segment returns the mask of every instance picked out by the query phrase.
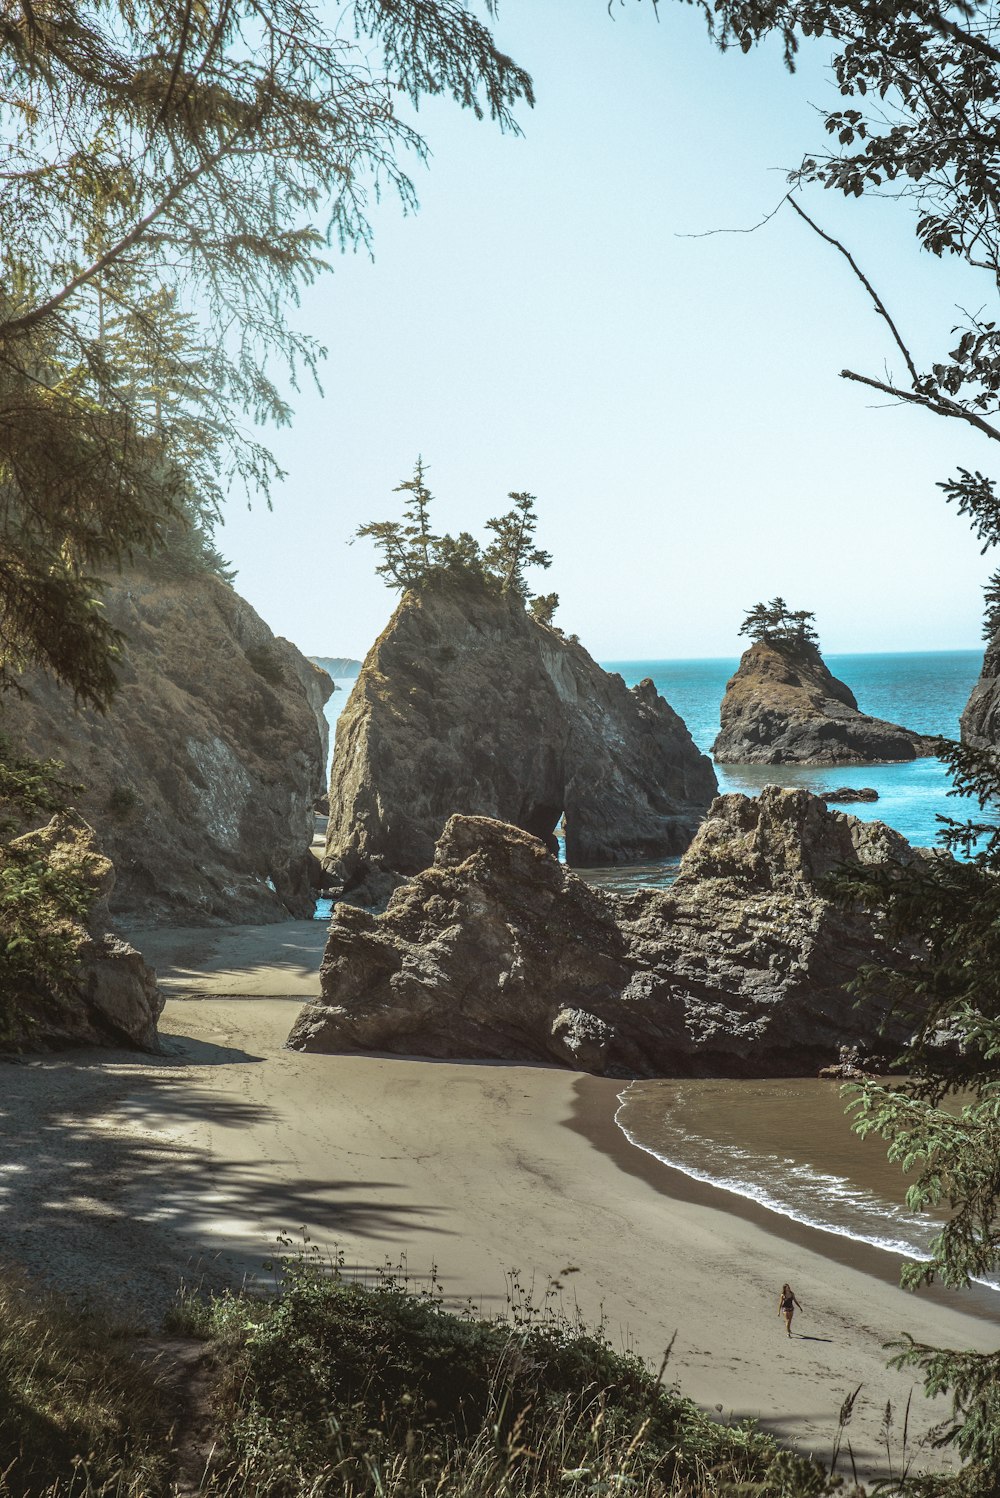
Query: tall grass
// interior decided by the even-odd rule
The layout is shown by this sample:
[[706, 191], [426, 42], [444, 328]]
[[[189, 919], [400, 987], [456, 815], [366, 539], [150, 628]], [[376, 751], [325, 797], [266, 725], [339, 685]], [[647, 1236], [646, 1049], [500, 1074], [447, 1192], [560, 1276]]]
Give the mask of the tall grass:
[[106, 1320], [79, 1313], [57, 1298], [32, 1293], [9, 1273], [0, 1274], [0, 1495], [4, 1498], [76, 1498], [80, 1494], [138, 1498], [165, 1492], [171, 1464], [169, 1435], [170, 1412], [157, 1378], [137, 1352], [136, 1336]]

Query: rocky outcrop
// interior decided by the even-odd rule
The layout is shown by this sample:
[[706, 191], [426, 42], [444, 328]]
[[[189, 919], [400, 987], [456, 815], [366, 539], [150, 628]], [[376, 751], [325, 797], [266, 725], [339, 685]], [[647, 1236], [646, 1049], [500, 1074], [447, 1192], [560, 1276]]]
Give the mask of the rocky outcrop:
[[963, 742], [979, 749], [1000, 747], [1000, 630], [991, 637], [986, 649], [980, 676], [973, 688], [960, 720], [960, 733]]
[[516, 825], [555, 848], [555, 827], [564, 815], [567, 859], [572, 864], [614, 863], [680, 851], [687, 845], [717, 786], [709, 760], [697, 751], [681, 719], [646, 680], [630, 692], [620, 676], [602, 671], [581, 646], [529, 617], [518, 600], [473, 587], [406, 595], [370, 654], [337, 723], [325, 865], [343, 886], [377, 893], [380, 878], [412, 874], [431, 864], [435, 842], [453, 812], [489, 816]]
[[717, 763], [751, 763], [831, 765], [906, 761], [934, 753], [937, 740], [862, 713], [850, 688], [831, 674], [816, 646], [808, 642], [786, 645], [762, 640], [751, 646], [742, 656], [738, 670], [729, 681], [721, 708], [721, 730], [712, 748]]
[[879, 800], [879, 794], [876, 789], [869, 787], [843, 787], [838, 789], [820, 793], [821, 799], [828, 804], [870, 803]]
[[313, 831], [313, 803], [325, 788], [324, 703], [332, 687], [328, 677], [285, 640], [276, 638], [247, 602], [213, 574], [173, 579], [133, 568], [110, 585], [105, 595], [106, 617], [128, 637], [117, 694], [107, 714], [75, 708], [72, 693], [37, 674], [22, 680], [26, 695], [10, 704], [1, 725], [18, 747], [35, 756], [64, 761], [69, 779], [83, 785], [77, 804], [117, 869], [111, 907], [113, 916], [189, 924], [273, 921], [312, 914], [316, 861], [309, 852]]
[[5, 984], [0, 1003], [0, 1050], [52, 1049], [72, 1045], [109, 1045], [158, 1050], [156, 1025], [164, 1000], [157, 990], [156, 975], [133, 947], [106, 930], [115, 878], [112, 862], [97, 850], [93, 830], [73, 812], [55, 815], [47, 825], [11, 841], [7, 857], [16, 862], [24, 858], [42, 861], [50, 872], [70, 871], [88, 897], [89, 911], [86, 920], [64, 916], [49, 934], [75, 951], [77, 965], [74, 975], [57, 984], [36, 979], [19, 985]]
[[561, 1064], [614, 1075], [803, 1075], [835, 1060], [844, 1043], [877, 1049], [887, 1006], [871, 999], [858, 1006], [845, 988], [861, 966], [886, 956], [884, 939], [870, 917], [833, 906], [819, 885], [834, 867], [892, 860], [905, 865], [919, 855], [890, 828], [833, 812], [806, 792], [767, 787], [758, 799], [729, 794], [715, 800], [670, 889], [614, 898], [583, 883], [525, 832], [488, 819], [456, 816], [446, 825], [431, 867], [395, 891], [383, 916], [337, 905], [322, 968], [320, 999], [303, 1007], [288, 1041], [296, 1049], [325, 1051], [369, 1049], [447, 1057], [490, 1057]]

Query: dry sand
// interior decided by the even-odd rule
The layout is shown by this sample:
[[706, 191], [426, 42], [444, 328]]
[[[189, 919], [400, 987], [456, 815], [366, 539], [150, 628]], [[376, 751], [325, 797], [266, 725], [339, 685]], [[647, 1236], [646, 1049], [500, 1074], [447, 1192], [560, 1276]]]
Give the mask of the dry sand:
[[[862, 1471], [878, 1466], [879, 1423], [890, 1398], [899, 1430], [912, 1378], [886, 1372], [882, 1344], [905, 1328], [921, 1340], [986, 1349], [997, 1345], [995, 1320], [956, 1309], [988, 1305], [984, 1298], [914, 1298], [895, 1288], [892, 1256], [853, 1248], [805, 1229], [792, 1236], [781, 1218], [735, 1209], [736, 1199], [692, 1185], [629, 1146], [612, 1124], [619, 1084], [543, 1067], [298, 1054], [281, 1049], [298, 1007], [296, 997], [170, 999], [161, 1026], [168, 1054], [160, 1058], [78, 1053], [0, 1069], [0, 1251], [67, 1286], [156, 1319], [182, 1276], [219, 1283], [259, 1272], [279, 1233], [305, 1227], [325, 1249], [341, 1248], [349, 1269], [363, 1274], [402, 1255], [418, 1281], [435, 1263], [450, 1299], [470, 1299], [486, 1313], [504, 1308], [511, 1270], [539, 1302], [551, 1277], [562, 1281], [561, 1301], [593, 1318], [604, 1312], [611, 1338], [657, 1360], [676, 1331], [669, 1376], [707, 1409], [755, 1417], [803, 1450], [828, 1457], [842, 1399], [862, 1384], [849, 1435]], [[299, 983], [306, 960], [286, 925], [223, 953], [226, 986], [271, 944], [293, 943], [294, 958], [253, 968], [253, 989]], [[180, 937], [170, 987], [211, 993], [217, 979], [195, 977], [195, 937]], [[782, 1279], [791, 1280], [805, 1309], [788, 1341], [775, 1304]], [[926, 1432], [932, 1411], [916, 1396], [910, 1434]]]

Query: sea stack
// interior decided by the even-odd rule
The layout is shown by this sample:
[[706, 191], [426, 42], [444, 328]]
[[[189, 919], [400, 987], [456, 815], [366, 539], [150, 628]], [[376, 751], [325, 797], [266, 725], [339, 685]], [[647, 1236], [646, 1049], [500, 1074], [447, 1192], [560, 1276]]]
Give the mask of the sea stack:
[[397, 880], [427, 868], [445, 824], [453, 813], [491, 817], [518, 826], [554, 850], [558, 825], [564, 817], [567, 860], [576, 866], [617, 863], [678, 853], [688, 845], [718, 786], [710, 763], [696, 748], [682, 720], [647, 680], [630, 691], [620, 676], [603, 671], [580, 644], [528, 615], [519, 597], [471, 582], [407, 592], [368, 656], [337, 724], [325, 865], [333, 881], [362, 901], [382, 898]]
[[831, 674], [816, 644], [808, 638], [783, 640], [766, 638], [757, 640], [743, 653], [738, 670], [728, 683], [721, 707], [721, 730], [712, 748], [715, 761], [724, 764], [764, 763], [827, 766], [908, 761], [935, 753], [936, 739], [862, 713], [850, 688]]
[[439, 839], [433, 866], [395, 890], [382, 916], [341, 903], [336, 906], [321, 973], [321, 996], [303, 1007], [289, 1038], [291, 1048], [329, 1053], [359, 1049], [436, 1056], [546, 1062], [617, 1076], [800, 1076], [835, 1061], [843, 1044], [878, 1050], [902, 1037], [889, 1016], [888, 994], [869, 990], [862, 1005], [847, 987], [863, 965], [883, 963], [893, 955], [877, 919], [859, 909], [842, 909], [831, 901], [822, 881], [836, 867], [887, 862], [906, 864], [921, 856], [890, 828], [831, 811], [808, 792], [767, 787], [759, 797], [718, 796], [684, 858], [674, 887], [615, 898], [585, 884], [549, 854], [541, 842], [516, 828], [480, 817], [453, 816]]

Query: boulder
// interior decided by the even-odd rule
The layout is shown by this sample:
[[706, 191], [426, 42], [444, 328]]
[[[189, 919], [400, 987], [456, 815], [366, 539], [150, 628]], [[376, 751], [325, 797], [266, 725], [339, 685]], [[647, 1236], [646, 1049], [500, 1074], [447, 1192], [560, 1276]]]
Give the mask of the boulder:
[[73, 976], [58, 984], [34, 981], [14, 993], [5, 991], [0, 1006], [0, 1048], [7, 1050], [53, 1049], [71, 1045], [116, 1045], [154, 1051], [158, 1049], [156, 1025], [164, 1000], [157, 988], [156, 975], [134, 948], [105, 929], [115, 876], [111, 861], [98, 850], [93, 829], [74, 812], [56, 814], [47, 825], [11, 841], [11, 854], [39, 858], [51, 871], [68, 870], [81, 879], [91, 899], [87, 920], [66, 918], [59, 922], [57, 934], [75, 947], [78, 966]]
[[630, 691], [620, 676], [603, 671], [578, 643], [533, 620], [517, 599], [473, 585], [407, 593], [369, 654], [337, 723], [325, 864], [340, 886], [371, 900], [432, 862], [435, 842], [453, 813], [491, 817], [521, 828], [554, 850], [556, 826], [564, 816], [567, 859], [572, 864], [609, 864], [678, 852], [687, 846], [717, 787], [710, 761], [698, 752], [682, 721], [647, 680]]
[[876, 789], [868, 787], [855, 788], [851, 787], [844, 787], [820, 793], [821, 799], [828, 804], [844, 804], [876, 802], [879, 798], [879, 794]]
[[231, 587], [207, 571], [179, 578], [136, 566], [108, 585], [104, 599], [107, 618], [127, 636], [119, 689], [106, 715], [77, 707], [70, 692], [39, 673], [22, 678], [23, 695], [5, 709], [2, 727], [19, 750], [39, 758], [55, 758], [65, 763], [67, 779], [83, 786], [76, 803], [118, 871], [110, 908], [116, 919], [194, 925], [242, 922], [264, 923], [311, 915], [314, 903], [309, 854], [314, 828], [313, 804], [325, 789], [327, 725], [322, 709], [333, 685], [327, 676], [271, 630]]
[[851, 689], [832, 675], [815, 645], [809, 642], [783, 643], [764, 640], [756, 642], [743, 654], [738, 670], [728, 683], [721, 707], [721, 728], [712, 750], [717, 763], [750, 763], [830, 765], [907, 761], [934, 754], [937, 739], [861, 713]]
[[809, 793], [768, 787], [756, 800], [732, 794], [716, 798], [670, 889], [614, 898], [584, 883], [523, 830], [482, 817], [452, 816], [439, 840], [432, 866], [395, 890], [381, 916], [345, 905], [336, 906], [321, 972], [321, 997], [303, 1008], [288, 1039], [293, 1048], [318, 1051], [375, 1050], [435, 1056], [553, 1062], [590, 1072], [636, 1076], [809, 1074], [836, 1058], [840, 1045], [881, 1046], [888, 1003], [870, 998], [859, 1006], [845, 988], [861, 966], [889, 955], [885, 939], [871, 916], [833, 906], [821, 884], [839, 865], [892, 861], [904, 866], [919, 855], [892, 829], [831, 811]]

